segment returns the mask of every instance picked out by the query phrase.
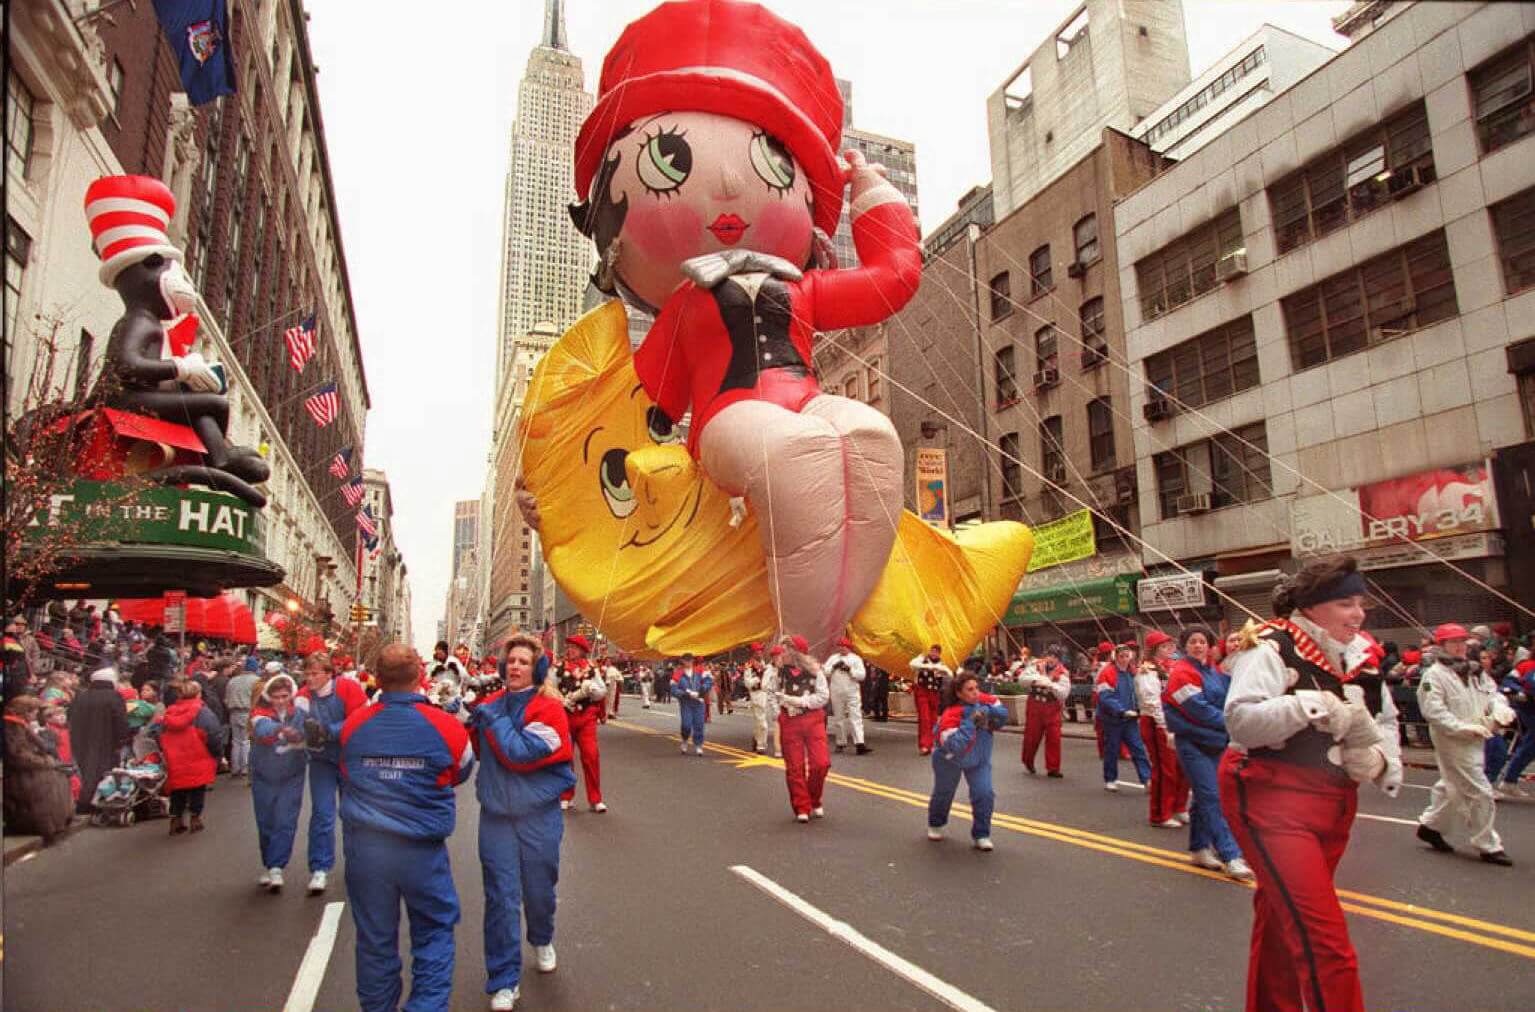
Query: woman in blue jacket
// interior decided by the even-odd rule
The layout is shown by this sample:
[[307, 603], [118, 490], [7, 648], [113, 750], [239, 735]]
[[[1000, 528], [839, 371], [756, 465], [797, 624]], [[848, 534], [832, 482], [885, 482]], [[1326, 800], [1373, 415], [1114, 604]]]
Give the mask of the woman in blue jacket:
[[559, 692], [551, 684], [534, 682], [534, 669], [542, 647], [533, 637], [517, 636], [507, 642], [505, 662], [506, 688], [478, 705], [470, 721], [471, 740], [481, 760], [475, 788], [481, 808], [478, 843], [484, 884], [484, 955], [487, 972], [486, 993], [492, 996], [492, 1010], [511, 1010], [518, 999], [521, 970], [521, 919], [525, 907], [528, 942], [534, 946], [540, 972], [553, 972], [557, 967], [553, 942], [560, 846], [563, 830], [560, 794], [575, 787], [569, 724]]
[[261, 689], [251, 713], [251, 789], [264, 871], [257, 884], [273, 892], [283, 888], [283, 872], [290, 859], [299, 821], [306, 779], [307, 754], [303, 727], [304, 713], [294, 702], [296, 688], [293, 679], [285, 674], [275, 674]]
[[928, 840], [941, 841], [961, 775], [967, 781], [972, 811], [972, 837], [974, 848], [989, 852], [994, 848], [990, 836], [995, 797], [992, 782], [991, 758], [993, 731], [1005, 725], [1008, 713], [997, 697], [981, 692], [976, 674], [963, 671], [952, 680], [934, 730], [934, 748], [931, 761], [934, 773], [934, 785], [928, 807]]
[[1176, 754], [1192, 789], [1189, 848], [1194, 865], [1220, 871], [1238, 880], [1249, 881], [1254, 879], [1220, 807], [1217, 766], [1229, 742], [1223, 712], [1231, 678], [1211, 661], [1215, 634], [1203, 626], [1187, 626], [1181, 631], [1179, 641], [1181, 657], [1174, 662], [1161, 700], [1168, 730], [1174, 737]]

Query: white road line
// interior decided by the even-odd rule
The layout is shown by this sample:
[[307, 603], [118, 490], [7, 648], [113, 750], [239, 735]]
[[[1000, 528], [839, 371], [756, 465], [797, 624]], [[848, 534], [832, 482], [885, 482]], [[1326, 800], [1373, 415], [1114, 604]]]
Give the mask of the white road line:
[[1357, 818], [1366, 819], [1403, 825], [1408, 826], [1417, 826], [1418, 822], [1416, 820], [1377, 815], [1359, 812], [1355, 814]]
[[733, 872], [839, 940], [844, 942], [952, 1008], [966, 1012], [994, 1012], [989, 1006], [867, 938], [846, 922], [839, 921], [750, 867], [739, 865], [729, 868]]
[[338, 901], [326, 904], [319, 927], [311, 940], [301, 963], [292, 988], [283, 1007], [283, 1012], [312, 1012], [338, 932], [341, 914], [345, 904]]

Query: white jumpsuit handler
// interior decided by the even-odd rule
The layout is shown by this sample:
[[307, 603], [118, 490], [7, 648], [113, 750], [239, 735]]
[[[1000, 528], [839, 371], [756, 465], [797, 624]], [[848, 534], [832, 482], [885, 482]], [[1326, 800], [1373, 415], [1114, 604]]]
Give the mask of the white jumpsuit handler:
[[1419, 818], [1418, 837], [1439, 852], [1454, 850], [1444, 837], [1445, 830], [1464, 826], [1469, 834], [1469, 842], [1487, 863], [1510, 865], [1494, 825], [1495, 811], [1494, 794], [1484, 770], [1484, 742], [1503, 727], [1513, 723], [1515, 716], [1493, 681], [1467, 655], [1467, 631], [1451, 622], [1435, 629], [1431, 663], [1425, 668], [1418, 689], [1419, 706], [1429, 728], [1440, 776], [1431, 790], [1429, 805]]
[[846, 637], [838, 641], [839, 651], [829, 656], [822, 664], [822, 670], [828, 674], [832, 715], [832, 725], [836, 735], [836, 751], [841, 752], [850, 741], [856, 745], [857, 754], [866, 754], [873, 750], [865, 746], [861, 695], [860, 688], [866, 677], [866, 669], [863, 661], [853, 651], [852, 644]]

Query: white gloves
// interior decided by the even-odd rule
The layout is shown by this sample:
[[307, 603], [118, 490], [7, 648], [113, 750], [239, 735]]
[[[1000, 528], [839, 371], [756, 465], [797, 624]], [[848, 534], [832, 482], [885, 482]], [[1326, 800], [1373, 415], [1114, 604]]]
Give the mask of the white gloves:
[[177, 381], [197, 392], [218, 392], [222, 385], [217, 375], [198, 352], [191, 352], [186, 355], [170, 360], [175, 364]]
[[1490, 729], [1481, 724], [1465, 723], [1459, 728], [1459, 733], [1466, 738], [1477, 740], [1485, 740], [1491, 738], [1493, 733]]
[[1138, 710], [1125, 710], [1123, 713], [1123, 717], [1127, 719], [1137, 719], [1140, 715]]
[[[1386, 754], [1379, 745], [1372, 745], [1363, 748], [1339, 747], [1329, 750], [1329, 755], [1356, 783], [1372, 782], [1386, 773], [1389, 765]], [[1332, 755], [1333, 751], [1339, 753], [1335, 759]], [[1400, 775], [1398, 771], [1398, 785], [1400, 782]]]
[[739, 527], [747, 517], [748, 513], [745, 497], [731, 497], [729, 501], [730, 515], [729, 526], [733, 528]]
[[688, 697], [696, 701], [701, 698], [698, 692], [690, 690], [687, 693]]
[[[1342, 740], [1348, 733], [1354, 718], [1354, 710], [1350, 703], [1329, 692], [1317, 690], [1297, 690], [1294, 694], [1300, 701], [1312, 727], [1329, 734], [1336, 740]], [[1367, 721], [1368, 712], [1364, 711]]]

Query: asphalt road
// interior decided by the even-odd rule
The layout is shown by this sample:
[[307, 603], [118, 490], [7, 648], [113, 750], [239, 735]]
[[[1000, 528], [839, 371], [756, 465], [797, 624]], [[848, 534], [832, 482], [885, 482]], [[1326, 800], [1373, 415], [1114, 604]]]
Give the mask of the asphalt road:
[[[646, 711], [625, 699], [623, 720], [601, 731], [608, 815], [576, 811], [567, 820], [557, 929], [558, 973], [524, 977], [522, 1009], [931, 1009], [947, 1007], [929, 991], [947, 983], [977, 1004], [998, 1009], [1228, 1009], [1242, 1005], [1251, 891], [1185, 863], [1186, 832], [1150, 828], [1141, 791], [1103, 792], [1092, 742], [1067, 740], [1064, 780], [1028, 777], [1018, 763], [1016, 735], [998, 738], [996, 852], [984, 855], [968, 847], [968, 823], [957, 817], [944, 844], [925, 841], [923, 812], [932, 777], [909, 724], [869, 725], [874, 755], [834, 755], [824, 822], [793, 823], [780, 767], [749, 755], [749, 716], [715, 718], [704, 759], [677, 753], [675, 708]], [[258, 893], [255, 835], [246, 787], [223, 778], [209, 802], [209, 832], [170, 839], [163, 820], [127, 829], [88, 829], [5, 870], [4, 1010], [239, 1010], [283, 1008], [328, 904], [345, 901], [339, 870], [326, 897], [305, 898], [302, 837], [283, 895]], [[1413, 840], [1410, 823], [1426, 801], [1431, 774], [1414, 770], [1400, 800], [1362, 790], [1361, 817], [1339, 874], [1370, 1008], [1527, 1008], [1535, 955], [1535, 803], [1500, 805], [1499, 826], [1516, 868], [1485, 867], [1470, 854], [1435, 856]], [[485, 1008], [475, 795], [466, 784], [450, 848], [461, 901], [454, 1008]], [[313, 1008], [355, 1008], [351, 920], [343, 911]], [[899, 972], [837, 938], [769, 891], [775, 884], [907, 964]]]

